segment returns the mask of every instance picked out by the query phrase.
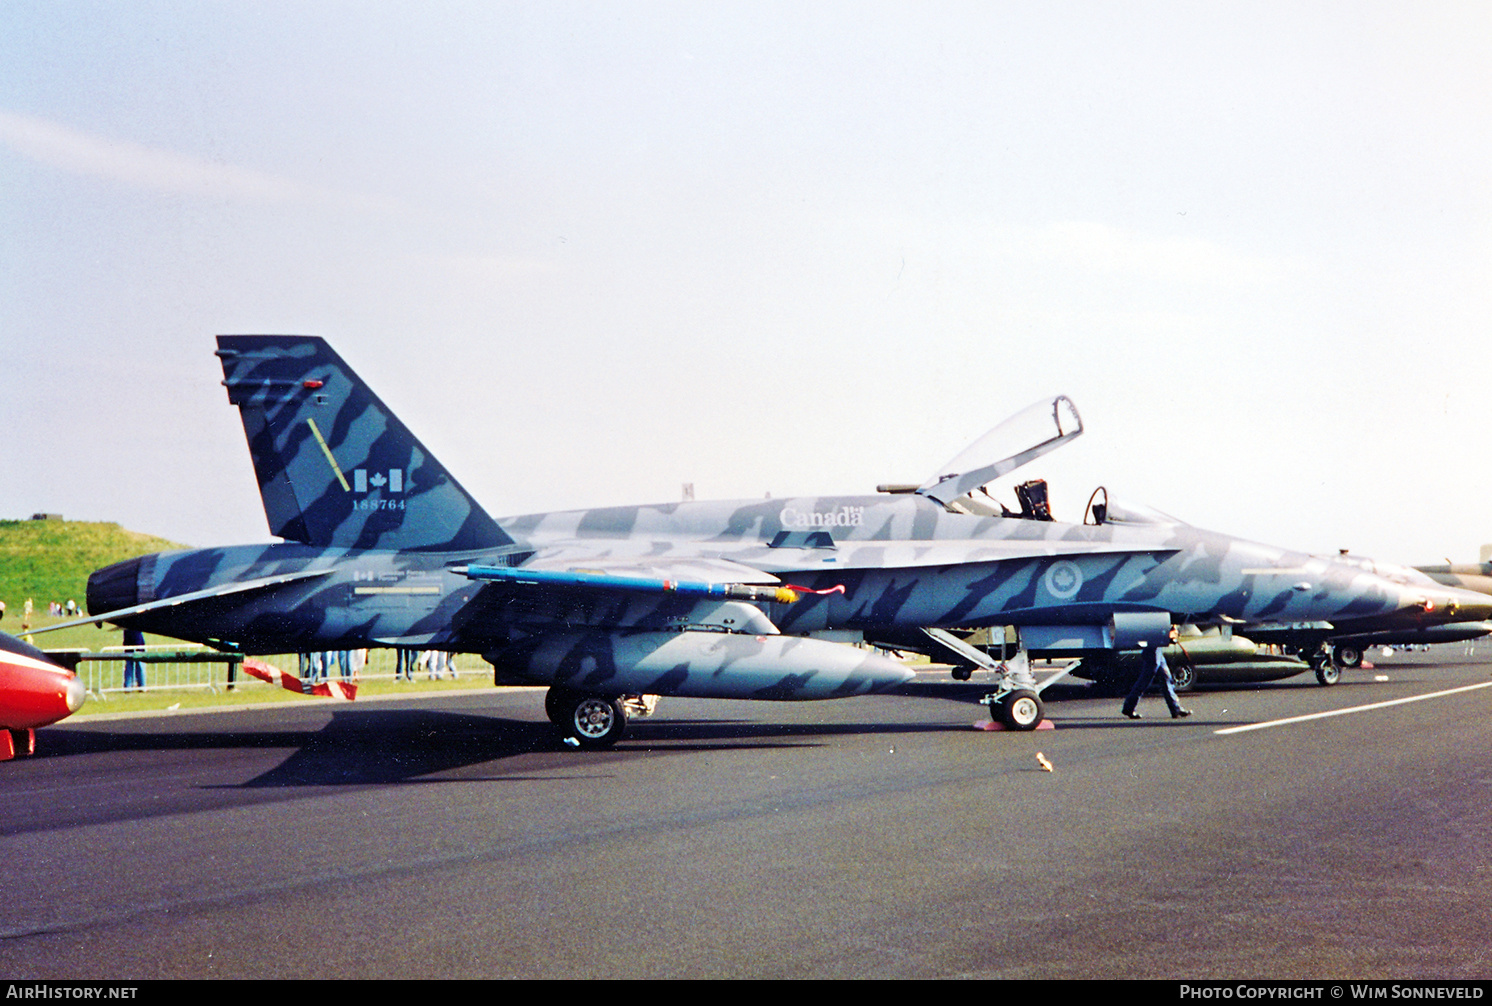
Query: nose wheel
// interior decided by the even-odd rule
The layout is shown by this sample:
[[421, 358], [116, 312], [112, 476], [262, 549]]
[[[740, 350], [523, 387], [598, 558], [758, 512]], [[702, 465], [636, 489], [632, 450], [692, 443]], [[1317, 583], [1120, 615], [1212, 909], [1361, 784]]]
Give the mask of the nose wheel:
[[992, 719], [1002, 724], [1006, 729], [1020, 732], [1035, 730], [1045, 717], [1044, 706], [1036, 692], [1028, 689], [1018, 689], [1001, 696], [996, 695], [986, 696], [984, 701], [988, 704]]
[[992, 707], [992, 713], [998, 707], [1000, 720], [1009, 730], [1026, 731], [1034, 730], [1044, 718], [1044, 706], [1037, 694], [1033, 691], [1023, 689], [1012, 692], [999, 703], [997, 707]]

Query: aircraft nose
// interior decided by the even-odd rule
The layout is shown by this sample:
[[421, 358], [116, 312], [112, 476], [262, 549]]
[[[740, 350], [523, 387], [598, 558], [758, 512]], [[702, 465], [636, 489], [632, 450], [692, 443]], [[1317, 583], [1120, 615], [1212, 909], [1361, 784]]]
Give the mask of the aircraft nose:
[[866, 658], [855, 670], [851, 679], [856, 691], [879, 692], [907, 683], [915, 679], [916, 673], [899, 661], [877, 653], [866, 654]]
[[86, 688], [81, 678], [75, 675], [71, 678], [66, 687], [64, 697], [69, 713], [74, 713], [83, 707], [86, 696]]
[[1426, 615], [1444, 621], [1480, 621], [1492, 619], [1492, 596], [1462, 589], [1446, 587], [1436, 591], [1425, 591], [1420, 606]]

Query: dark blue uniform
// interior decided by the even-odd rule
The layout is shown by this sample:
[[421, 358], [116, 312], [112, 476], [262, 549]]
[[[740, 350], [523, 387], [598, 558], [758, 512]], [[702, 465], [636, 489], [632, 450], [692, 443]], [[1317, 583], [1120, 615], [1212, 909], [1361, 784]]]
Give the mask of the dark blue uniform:
[[1190, 711], [1183, 708], [1179, 702], [1172, 677], [1161, 646], [1150, 646], [1142, 653], [1142, 667], [1133, 687], [1124, 702], [1122, 709], [1124, 715], [1131, 718], [1140, 718], [1136, 708], [1139, 700], [1148, 689], [1158, 673], [1161, 679], [1163, 697], [1173, 718], [1190, 715]]

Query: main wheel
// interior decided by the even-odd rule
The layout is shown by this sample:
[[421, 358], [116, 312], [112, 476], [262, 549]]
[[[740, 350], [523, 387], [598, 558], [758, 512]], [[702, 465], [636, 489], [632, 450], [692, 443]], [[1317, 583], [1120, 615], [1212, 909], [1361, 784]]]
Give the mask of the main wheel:
[[1357, 668], [1361, 666], [1364, 656], [1363, 650], [1359, 647], [1341, 643], [1333, 648], [1333, 661], [1338, 667], [1347, 668]]
[[561, 726], [584, 747], [593, 748], [607, 747], [616, 743], [625, 734], [627, 719], [620, 702], [613, 698], [593, 695], [583, 695], [574, 701], [566, 718]]
[[1179, 664], [1171, 670], [1174, 688], [1178, 693], [1190, 691], [1196, 684], [1196, 670], [1190, 663], [1185, 664]]
[[[1036, 693], [1029, 690], [1017, 690], [1005, 697], [998, 705], [998, 718], [1009, 730], [1026, 731], [1034, 730], [1044, 717], [1044, 706]], [[996, 708], [991, 708], [992, 715], [996, 714]]]
[[1323, 686], [1335, 685], [1340, 679], [1341, 671], [1335, 664], [1328, 661], [1316, 667], [1315, 674], [1319, 684]]

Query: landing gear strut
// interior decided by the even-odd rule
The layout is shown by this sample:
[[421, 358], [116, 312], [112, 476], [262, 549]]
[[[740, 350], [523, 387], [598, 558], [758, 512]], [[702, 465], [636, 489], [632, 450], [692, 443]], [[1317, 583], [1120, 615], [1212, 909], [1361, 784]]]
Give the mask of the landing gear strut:
[[1335, 663], [1333, 651], [1324, 643], [1320, 649], [1312, 653], [1306, 658], [1309, 665], [1312, 669], [1319, 684], [1323, 686], [1330, 686], [1339, 682], [1341, 675], [1341, 668]]
[[995, 690], [978, 700], [989, 707], [992, 719], [1015, 731], [1034, 731], [1045, 717], [1045, 709], [1039, 695], [1043, 690], [1066, 676], [1076, 664], [1050, 677], [1038, 685], [1030, 669], [1027, 651], [1022, 647], [1010, 658], [1002, 662], [994, 660], [988, 653], [941, 629], [923, 628], [924, 633], [955, 656], [960, 662], [959, 667], [977, 667], [995, 674]]

